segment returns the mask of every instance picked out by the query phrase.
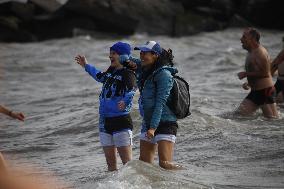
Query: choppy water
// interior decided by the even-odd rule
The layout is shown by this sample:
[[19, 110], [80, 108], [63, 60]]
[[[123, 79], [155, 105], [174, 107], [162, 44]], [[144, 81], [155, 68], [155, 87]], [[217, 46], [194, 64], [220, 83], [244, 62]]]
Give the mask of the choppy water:
[[[258, 115], [252, 118], [236, 118], [226, 114], [233, 110], [246, 95], [246, 91], [242, 90], [240, 81], [236, 77], [237, 72], [242, 70], [246, 53], [241, 47], [239, 39], [242, 33], [241, 29], [230, 29], [225, 31], [201, 34], [195, 36], [178, 38], [158, 37], [149, 37], [141, 35], [136, 35], [126, 39], [104, 39], [85, 37], [81, 37], [26, 44], [0, 44], [0, 102], [15, 110], [20, 110], [26, 113], [27, 119], [23, 124], [0, 115], [0, 148], [12, 162], [30, 162], [46, 169], [54, 172], [62, 179], [76, 188], [84, 189], [91, 188], [221, 188], [251, 188], [255, 189], [278, 188], [284, 188], [284, 119], [269, 121]], [[192, 94], [192, 116], [180, 121], [174, 160], [182, 165], [187, 169], [180, 171], [167, 171], [160, 169], [157, 165], [150, 165], [137, 161], [139, 150], [139, 142], [138, 138], [140, 119], [137, 107], [137, 94], [135, 98], [135, 106], [132, 114], [135, 124], [134, 135], [134, 161], [123, 167], [117, 172], [113, 173], [106, 172], [106, 166], [103, 153], [99, 143], [97, 126], [98, 120], [98, 97], [101, 85], [97, 83], [84, 72], [73, 60], [74, 56], [78, 53], [84, 53], [90, 62], [103, 70], [109, 66], [108, 51], [111, 44], [118, 40], [129, 41], [133, 46], [152, 39], [161, 42], [162, 46], [172, 48], [174, 52], [178, 68], [181, 74], [190, 82]], [[274, 58], [280, 50], [283, 32], [264, 31], [262, 41]]]

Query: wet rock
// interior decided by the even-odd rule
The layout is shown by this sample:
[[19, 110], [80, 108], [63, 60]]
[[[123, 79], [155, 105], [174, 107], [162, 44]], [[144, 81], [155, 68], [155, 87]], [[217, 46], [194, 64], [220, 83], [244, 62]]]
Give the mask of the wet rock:
[[171, 0], [174, 2], [181, 3], [183, 7], [187, 10], [191, 10], [195, 8], [196, 7], [207, 7], [205, 6], [209, 7], [212, 1], [213, 0]]
[[28, 0], [31, 2], [40, 7], [46, 11], [50, 12], [54, 12], [56, 11], [68, 1], [69, 0]]
[[16, 42], [14, 41], [21, 42], [26, 42], [35, 41], [36, 39], [34, 35], [27, 31], [22, 29], [19, 27], [20, 21], [17, 17], [9, 16], [0, 16], [0, 41], [7, 42]]
[[31, 20], [33, 18], [35, 10], [35, 5], [31, 3], [24, 3], [12, 2], [10, 8], [11, 12], [19, 18], [20, 18], [26, 21]]
[[258, 26], [269, 28], [278, 29], [284, 29], [284, 22], [280, 20], [283, 16], [283, 13], [284, 1], [279, 1], [259, 0], [250, 0], [246, 1], [242, 1], [242, 3], [240, 7], [240, 15], [241, 15], [248, 20]]
[[180, 14], [176, 17], [175, 31], [175, 35], [177, 36], [190, 35], [196, 34], [203, 31], [213, 31], [217, 30], [222, 29], [225, 27], [225, 24], [216, 20], [209, 16], [202, 16], [195, 13], [191, 11], [187, 11], [186, 13]]
[[233, 17], [229, 20], [228, 27], [241, 27], [245, 28], [243, 27], [253, 26], [253, 24], [249, 22], [249, 21], [237, 14], [233, 15], [235, 16], [231, 16]]
[[71, 11], [91, 16], [92, 18], [96, 20], [97, 24], [101, 25], [104, 30], [111, 32], [115, 31], [115, 32], [127, 34], [132, 34], [135, 32], [145, 32], [151, 34], [161, 34], [168, 35], [172, 34], [174, 21], [174, 16], [179, 12], [184, 11], [180, 4], [176, 4], [168, 0], [153, 1], [149, 0], [140, 1], [132, 0], [112, 0], [108, 1], [102, 0], [71, 0], [66, 4], [65, 8]]
[[101, 31], [110, 32], [114, 32], [128, 34], [133, 34], [135, 31], [137, 25], [137, 21], [125, 14], [120, 13], [114, 10], [113, 9], [108, 1], [90, 0], [71, 0], [67, 2], [67, 4], [62, 8], [64, 9], [77, 14], [87, 16], [93, 19], [96, 24]]
[[73, 37], [74, 31], [76, 28], [80, 28], [92, 31], [98, 29], [94, 21], [90, 18], [75, 14], [71, 15], [62, 14], [64, 15], [58, 14], [60, 15], [43, 15], [35, 17], [32, 21], [25, 25], [26, 28], [29, 28], [29, 31], [36, 35], [38, 40], [44, 40], [56, 38], [60, 38]]

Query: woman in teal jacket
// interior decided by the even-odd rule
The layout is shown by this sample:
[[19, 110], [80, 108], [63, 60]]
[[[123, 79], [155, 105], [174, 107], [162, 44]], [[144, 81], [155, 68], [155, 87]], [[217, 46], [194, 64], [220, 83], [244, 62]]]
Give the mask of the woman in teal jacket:
[[169, 59], [173, 57], [166, 50], [162, 49], [158, 43], [154, 41], [148, 41], [146, 44], [135, 48], [135, 50], [140, 50], [140, 60], [132, 58], [129, 59], [136, 63], [137, 68], [138, 84], [140, 92], [139, 107], [143, 120], [140, 137], [140, 160], [150, 163], [154, 162], [154, 157], [156, 149], [158, 147], [159, 165], [166, 169], [177, 169], [179, 166], [172, 163], [174, 147], [178, 125], [177, 124], [177, 118], [167, 105], [167, 101], [171, 99], [171, 90], [173, 86], [173, 75], [177, 73], [177, 69], [173, 67], [169, 66]]

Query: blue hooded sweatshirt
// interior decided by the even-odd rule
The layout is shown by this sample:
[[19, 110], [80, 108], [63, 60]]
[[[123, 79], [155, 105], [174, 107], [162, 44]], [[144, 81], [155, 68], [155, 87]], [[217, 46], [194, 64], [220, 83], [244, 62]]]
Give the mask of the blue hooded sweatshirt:
[[[99, 113], [102, 118], [111, 117], [115, 117], [129, 114], [131, 110], [132, 106], [132, 100], [136, 90], [136, 78], [134, 72], [125, 68], [120, 69], [118, 70], [110, 69], [106, 72], [102, 72], [97, 69], [93, 66], [86, 64], [85, 67], [85, 71], [89, 73], [96, 81], [103, 83], [102, 90], [100, 96], [100, 102]], [[123, 110], [118, 109], [118, 102], [124, 101], [127, 107]]]

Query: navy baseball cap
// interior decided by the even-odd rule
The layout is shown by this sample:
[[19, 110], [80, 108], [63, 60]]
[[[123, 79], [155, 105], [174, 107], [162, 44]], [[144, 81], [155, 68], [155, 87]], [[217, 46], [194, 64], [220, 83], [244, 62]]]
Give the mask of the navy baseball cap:
[[115, 43], [112, 47], [111, 45], [110, 50], [112, 50], [119, 54], [120, 55], [130, 55], [131, 53], [131, 46], [127, 43], [122, 42], [119, 42]]
[[160, 55], [162, 53], [162, 49], [160, 45], [157, 42], [153, 41], [149, 41], [144, 44], [145, 45], [139, 46], [134, 48], [134, 50], [141, 50], [143, 52], [153, 52]]

